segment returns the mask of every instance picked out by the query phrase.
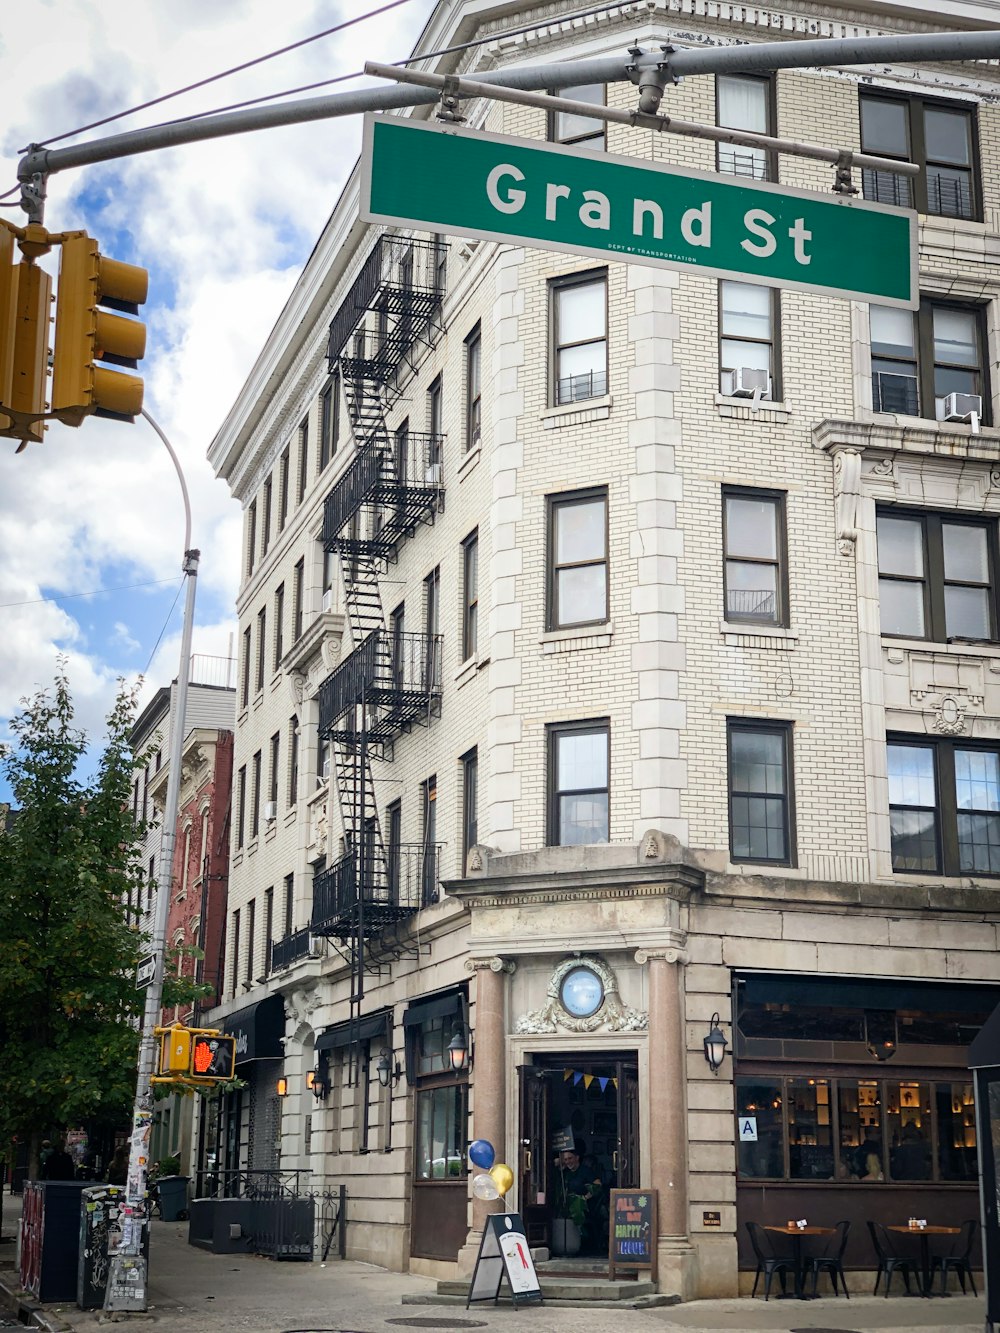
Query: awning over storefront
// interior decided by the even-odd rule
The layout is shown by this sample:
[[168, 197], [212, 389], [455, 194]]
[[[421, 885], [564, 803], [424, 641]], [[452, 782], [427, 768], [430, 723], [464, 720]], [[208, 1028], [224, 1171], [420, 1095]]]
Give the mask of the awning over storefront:
[[346, 1021], [328, 1028], [317, 1036], [314, 1047], [315, 1051], [328, 1051], [343, 1048], [354, 1043], [380, 1039], [388, 1043], [388, 1035], [392, 1020], [392, 1011], [388, 1009], [362, 1016], [358, 1019]]
[[223, 1022], [223, 1031], [236, 1037], [236, 1065], [254, 1060], [280, 1058], [283, 1053], [281, 1040], [284, 1036], [285, 1020], [283, 1000], [280, 995], [271, 995], [246, 1008], [228, 1016]]
[[980, 1031], [969, 1046], [968, 1063], [970, 1069], [984, 1068], [1000, 1066], [1000, 1004], [992, 1012]]
[[1000, 996], [1000, 988], [986, 984], [975, 984], [764, 973], [745, 973], [737, 977], [746, 1004], [781, 1004], [881, 1010], [914, 1010], [922, 1012], [979, 1013], [992, 1012]]
[[421, 1025], [433, 1019], [462, 1014], [463, 993], [457, 991], [413, 1002], [404, 1013], [403, 1025], [407, 1028]]

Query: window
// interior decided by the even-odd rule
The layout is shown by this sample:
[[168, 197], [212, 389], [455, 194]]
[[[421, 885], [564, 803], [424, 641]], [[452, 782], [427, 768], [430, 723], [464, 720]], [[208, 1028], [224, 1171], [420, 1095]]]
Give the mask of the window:
[[723, 514], [725, 617], [726, 621], [787, 626], [785, 579], [785, 529], [784, 496], [778, 493], [727, 489], [723, 493]]
[[405, 647], [405, 603], [400, 603], [390, 614], [389, 628], [391, 645], [391, 661], [393, 688], [398, 691], [405, 688], [411, 673], [406, 672]]
[[241, 707], [248, 707], [251, 668], [252, 630], [249, 624], [244, 631], [243, 638], [243, 650], [241, 692]]
[[336, 551], [324, 550], [323, 557], [323, 585], [322, 608], [323, 612], [328, 612], [334, 610], [335, 598], [335, 583], [337, 575], [338, 557]]
[[308, 417], [304, 417], [298, 428], [298, 474], [297, 497], [298, 503], [302, 502], [306, 491], [308, 476], [308, 438], [309, 428]]
[[578, 275], [554, 281], [551, 286], [553, 363], [552, 403], [559, 406], [606, 395], [608, 387], [607, 301], [606, 273]]
[[274, 601], [274, 635], [273, 670], [276, 674], [279, 671], [283, 654], [284, 593], [284, 585], [283, 583], [276, 589]]
[[246, 916], [246, 936], [245, 981], [248, 986], [254, 981], [254, 966], [255, 948], [256, 904], [255, 899], [251, 899], [247, 905]]
[[272, 479], [269, 475], [263, 486], [262, 509], [261, 555], [265, 556], [270, 546], [272, 515]]
[[297, 642], [302, 635], [303, 625], [304, 571], [304, 556], [296, 564], [294, 568], [293, 585], [293, 642]]
[[252, 766], [252, 781], [250, 834], [251, 838], [257, 837], [259, 833], [261, 786], [262, 764], [262, 752], [258, 751], [253, 755]]
[[995, 583], [996, 551], [996, 524], [931, 513], [921, 514], [894, 509], [877, 512], [880, 617], [882, 634], [928, 639], [939, 643], [955, 640], [991, 641], [997, 638]]
[[550, 630], [606, 622], [609, 618], [607, 547], [607, 491], [602, 490], [579, 492], [549, 498], [549, 577], [547, 625]]
[[289, 763], [288, 786], [288, 803], [290, 807], [297, 804], [299, 774], [299, 729], [297, 716], [293, 715], [289, 723]]
[[722, 280], [719, 285], [720, 321], [720, 391], [727, 396], [761, 397], [767, 399], [778, 396], [775, 332], [777, 328], [777, 295], [772, 289], [758, 285]]
[[462, 874], [467, 873], [467, 863], [469, 851], [478, 843], [478, 749], [474, 748], [461, 757], [460, 761], [462, 768], [462, 821], [463, 841]]
[[772, 724], [730, 721], [728, 725], [730, 836], [730, 854], [734, 862], [759, 862], [790, 865], [792, 860], [791, 778], [790, 774], [791, 726], [786, 723]]
[[972, 219], [979, 216], [980, 204], [974, 173], [975, 152], [972, 111], [968, 108], [914, 98], [884, 96], [867, 91], [860, 96], [861, 145], [864, 152], [918, 164], [922, 170], [917, 177], [905, 177], [890, 171], [863, 170], [862, 177], [864, 198], [879, 202], [914, 208], [920, 213]]
[[481, 355], [482, 350], [481, 325], [477, 324], [465, 340], [466, 358], [466, 399], [465, 444], [466, 452], [480, 444], [482, 420], [482, 378]]
[[317, 739], [316, 778], [317, 787], [321, 786], [328, 781], [330, 773], [331, 751], [330, 739], [328, 735], [319, 735]]
[[153, 908], [154, 896], [156, 889], [156, 878], [155, 857], [151, 856], [149, 860], [147, 886], [147, 894], [146, 909], [147, 913], [151, 912]]
[[268, 799], [276, 808], [277, 806], [279, 792], [278, 788], [279, 774], [280, 742], [280, 733], [276, 732], [272, 736], [270, 742], [270, 753]]
[[294, 906], [294, 873], [288, 873], [284, 878], [284, 936], [292, 934]]
[[273, 938], [274, 890], [272, 885], [265, 890], [264, 901], [264, 949], [265, 953], [264, 962], [264, 970], [266, 976], [271, 970], [271, 957]]
[[233, 995], [237, 993], [239, 981], [240, 951], [240, 928], [241, 918], [240, 909], [235, 909], [232, 914], [232, 933], [231, 937], [232, 957], [231, 987]]
[[287, 521], [288, 512], [289, 490], [290, 451], [287, 444], [280, 457], [279, 464], [279, 492], [278, 515], [278, 532], [283, 531]]
[[320, 395], [320, 431], [318, 471], [322, 472], [327, 466], [336, 450], [337, 438], [339, 431], [339, 378], [335, 375], [329, 378]]
[[434, 269], [435, 291], [442, 295], [446, 292], [448, 245], [443, 233], [434, 233]]
[[142, 803], [142, 820], [144, 824], [148, 818], [149, 790], [149, 780], [150, 776], [149, 765], [147, 764], [144, 771]]
[[[717, 112], [716, 123], [721, 127], [767, 135], [772, 134], [774, 85], [770, 79], [741, 75], [718, 75], [716, 81]], [[764, 149], [742, 145], [719, 143], [717, 147], [717, 168], [720, 173], [733, 174], [759, 180], [775, 179], [774, 157]]]
[[[917, 312], [872, 305], [870, 311], [873, 399], [873, 410], [942, 420], [949, 416], [947, 398], [950, 394], [977, 395], [981, 399], [977, 416], [989, 419], [989, 397], [984, 354], [985, 339], [982, 308], [924, 300]], [[968, 405], [959, 403], [960, 415], [966, 417]]]
[[610, 724], [604, 720], [554, 726], [549, 729], [549, 792], [548, 841], [550, 845], [583, 845], [609, 842], [609, 780]]
[[[550, 111], [547, 137], [550, 142], [580, 145], [599, 150], [606, 148], [606, 122], [598, 118], [572, 112]], [[572, 86], [551, 94], [570, 101], [583, 102], [599, 106], [606, 106], [606, 86], [601, 84]]]
[[424, 622], [425, 644], [423, 689], [429, 690], [441, 684], [440, 640], [440, 567], [436, 567], [424, 580]]
[[246, 777], [247, 773], [245, 764], [238, 770], [237, 794], [237, 848], [243, 848], [245, 839]]
[[431, 384], [427, 393], [427, 411], [428, 451], [426, 481], [432, 484], [439, 483], [441, 479], [443, 421], [443, 384], [440, 374]]
[[387, 806], [387, 857], [388, 883], [391, 901], [397, 902], [400, 888], [402, 825], [401, 801], [397, 799]]
[[477, 650], [478, 628], [478, 529], [466, 538], [462, 545], [463, 579], [462, 661], [466, 661], [475, 656]]
[[251, 576], [255, 567], [257, 534], [257, 503], [255, 499], [251, 503], [247, 512], [246, 529], [246, 573], [247, 579]]
[[438, 883], [436, 817], [436, 804], [437, 794], [436, 775], [432, 775], [421, 785], [422, 827], [421, 902], [424, 907], [438, 900]]
[[892, 862], [895, 872], [994, 875], [1000, 873], [1000, 753], [995, 749], [948, 741], [927, 742], [898, 738], [888, 742], [888, 771]]
[[260, 607], [257, 618], [257, 654], [256, 689], [258, 693], [263, 690], [265, 681], [266, 663], [266, 628], [267, 614], [266, 607]]

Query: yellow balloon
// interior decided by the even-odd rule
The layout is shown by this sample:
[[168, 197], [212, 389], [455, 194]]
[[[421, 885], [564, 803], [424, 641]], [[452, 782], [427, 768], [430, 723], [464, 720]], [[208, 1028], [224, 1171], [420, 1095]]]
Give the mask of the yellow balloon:
[[514, 1174], [510, 1167], [503, 1163], [496, 1163], [489, 1173], [493, 1180], [501, 1197], [505, 1196], [514, 1183]]

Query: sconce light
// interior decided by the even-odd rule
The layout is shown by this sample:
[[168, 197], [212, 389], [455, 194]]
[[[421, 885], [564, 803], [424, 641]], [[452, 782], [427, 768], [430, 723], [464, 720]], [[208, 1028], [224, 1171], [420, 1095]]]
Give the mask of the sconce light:
[[896, 1015], [894, 1011], [867, 1010], [865, 1014], [865, 1033], [867, 1050], [876, 1061], [883, 1062], [892, 1058], [896, 1052]]
[[288, 1078], [283, 1076], [277, 1079], [276, 1086], [276, 1091], [279, 1098], [285, 1098], [288, 1094]]
[[455, 1072], [462, 1072], [468, 1069], [470, 1065], [470, 1054], [464, 1026], [456, 1026], [454, 1034], [446, 1049], [451, 1070]]
[[324, 1101], [329, 1091], [329, 1086], [325, 1069], [321, 1068], [308, 1071], [306, 1075], [306, 1088], [310, 1090], [317, 1101]]
[[393, 1062], [389, 1053], [384, 1047], [380, 1052], [375, 1067], [375, 1071], [380, 1085], [384, 1088], [390, 1087], [390, 1082], [394, 1088], [399, 1082], [402, 1076], [402, 1068], [398, 1061]]
[[728, 1045], [728, 1040], [719, 1028], [720, 1016], [716, 1011], [710, 1021], [710, 1029], [703, 1039], [704, 1051], [706, 1060], [713, 1073], [717, 1075], [724, 1059]]

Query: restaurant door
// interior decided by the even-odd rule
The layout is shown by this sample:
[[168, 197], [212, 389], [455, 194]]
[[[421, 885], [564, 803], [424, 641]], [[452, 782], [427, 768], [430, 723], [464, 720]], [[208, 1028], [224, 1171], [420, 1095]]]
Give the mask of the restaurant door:
[[[638, 1059], [636, 1052], [535, 1054], [532, 1063], [519, 1066], [519, 1206], [531, 1245], [550, 1245], [552, 1219], [559, 1213], [560, 1183], [558, 1143], [572, 1139], [588, 1175], [601, 1182], [604, 1198], [610, 1188], [635, 1188], [640, 1184]], [[591, 1211], [593, 1236], [606, 1220], [602, 1202]]]

